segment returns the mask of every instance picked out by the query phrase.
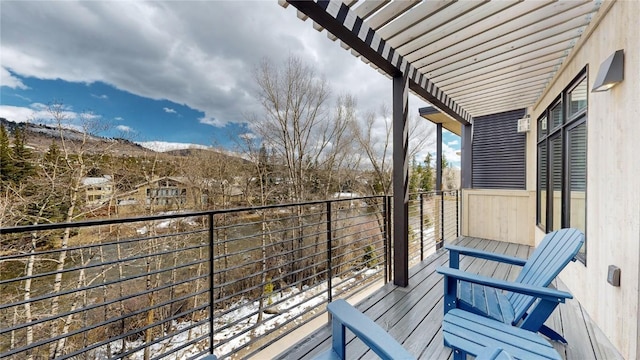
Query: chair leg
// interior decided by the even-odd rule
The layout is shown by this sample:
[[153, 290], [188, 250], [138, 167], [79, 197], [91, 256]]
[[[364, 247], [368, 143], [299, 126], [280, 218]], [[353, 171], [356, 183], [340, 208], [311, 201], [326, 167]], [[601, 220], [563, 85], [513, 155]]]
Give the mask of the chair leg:
[[444, 315], [450, 310], [456, 308], [457, 298], [457, 279], [445, 276], [443, 280], [444, 286]]
[[556, 341], [560, 342], [567, 345], [567, 341], [558, 333], [554, 330], [550, 328], [545, 325], [541, 325], [541, 326], [538, 331], [550, 339], [554, 341]]
[[455, 348], [453, 348], [453, 360], [466, 360], [467, 358], [467, 353], [459, 349]]

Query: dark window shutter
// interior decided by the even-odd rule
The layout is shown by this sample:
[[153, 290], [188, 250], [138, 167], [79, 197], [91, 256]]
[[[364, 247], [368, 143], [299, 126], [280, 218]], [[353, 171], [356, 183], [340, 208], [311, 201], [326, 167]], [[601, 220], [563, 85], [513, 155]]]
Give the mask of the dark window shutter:
[[472, 161], [472, 183], [473, 188], [502, 189], [526, 189], [526, 138], [525, 133], [517, 133], [517, 121], [525, 116], [525, 110], [521, 109], [474, 118], [473, 126]]

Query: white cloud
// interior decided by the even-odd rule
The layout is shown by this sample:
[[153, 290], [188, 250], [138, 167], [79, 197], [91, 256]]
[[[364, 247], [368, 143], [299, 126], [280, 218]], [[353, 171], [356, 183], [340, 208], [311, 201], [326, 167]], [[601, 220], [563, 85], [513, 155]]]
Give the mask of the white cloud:
[[25, 107], [21, 107], [6, 105], [0, 105], [0, 116], [14, 122], [30, 122], [34, 117], [37, 112], [33, 109]]
[[22, 83], [22, 81], [14, 76], [3, 66], [0, 69], [0, 86], [4, 86], [15, 89], [28, 89], [28, 87]]
[[32, 102], [32, 99], [29, 98], [25, 96], [19, 94], [15, 94], [13, 95], [23, 100], [30, 102]]
[[166, 113], [170, 113], [175, 114], [177, 113], [177, 111], [171, 108], [165, 107], [163, 109]]
[[100, 95], [95, 94], [91, 94], [92, 97], [99, 99], [104, 100], [108, 99], [108, 96], [104, 94]]
[[215, 118], [207, 117], [203, 117], [198, 119], [199, 122], [203, 124], [210, 125], [216, 127], [223, 127], [228, 123], [227, 121], [223, 121]]
[[447, 142], [447, 145], [452, 146], [458, 145], [459, 143], [459, 141], [458, 140], [455, 140]]
[[0, 105], [0, 116], [14, 122], [20, 123], [25, 122], [47, 125], [54, 127], [59, 125], [63, 128], [80, 131], [91, 130], [85, 128], [92, 127], [93, 121], [101, 118], [100, 115], [88, 112], [79, 113], [72, 110], [72, 106], [61, 106], [60, 111], [55, 117], [49, 110], [49, 106], [41, 103], [33, 103], [26, 107], [6, 105]]
[[[49, 111], [47, 105], [40, 103], [33, 103], [28, 106], [30, 107], [25, 107], [6, 105], [0, 105], [0, 116], [15, 122], [26, 122], [46, 124], [53, 124], [54, 120], [52, 115]], [[64, 119], [64, 121], [72, 121], [78, 118], [78, 113], [71, 111], [71, 107], [63, 107], [60, 117]]]
[[460, 155], [457, 153], [461, 150], [448, 146], [447, 144], [443, 144], [443, 153], [448, 162], [454, 167], [460, 167], [460, 163], [461, 159]]
[[118, 125], [117, 127], [116, 125], [116, 130], [127, 133], [132, 132], [133, 132], [133, 129], [131, 127], [124, 125]]
[[119, 121], [123, 121], [124, 119], [122, 117], [118, 116], [119, 117], [115, 117], [114, 120]]
[[[229, 122], [245, 122], [244, 113], [261, 113], [260, 104], [254, 96], [256, 87], [252, 71], [261, 58], [268, 57], [280, 64], [287, 56], [298, 56], [319, 74], [326, 77], [335, 95], [348, 92], [358, 96], [359, 108], [365, 111], [377, 110], [380, 103], [391, 103], [391, 81], [341, 48], [339, 43], [328, 40], [325, 32], [316, 32], [309, 22], [299, 21], [292, 6], [284, 10], [275, 2], [231, 2], [215, 1], [193, 2], [38, 2], [3, 2], [0, 20], [3, 24], [2, 46], [3, 50], [2, 65], [19, 76], [89, 83], [100, 81], [139, 96], [182, 104], [204, 113], [200, 122], [220, 127]], [[417, 108], [426, 104], [412, 96], [410, 100], [410, 113], [417, 114]]]
[[251, 133], [244, 133], [239, 135], [239, 138], [247, 140], [252, 140], [257, 138], [257, 136], [255, 134]]

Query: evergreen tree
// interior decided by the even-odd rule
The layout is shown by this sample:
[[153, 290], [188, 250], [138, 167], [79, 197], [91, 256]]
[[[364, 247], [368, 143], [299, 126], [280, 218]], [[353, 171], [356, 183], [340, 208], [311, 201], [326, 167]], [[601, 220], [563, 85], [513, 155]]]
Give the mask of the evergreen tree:
[[434, 188], [434, 171], [432, 165], [431, 166], [432, 161], [432, 157], [431, 153], [428, 153], [424, 161], [425, 165], [422, 176], [421, 181], [420, 187], [425, 191], [432, 191]]
[[47, 152], [44, 156], [43, 161], [43, 166], [48, 170], [53, 170], [57, 168], [60, 160], [61, 155], [60, 150], [57, 144], [54, 141], [50, 146]]
[[446, 157], [444, 153], [442, 155], [442, 170], [447, 169], [450, 165], [446, 159]]
[[6, 129], [3, 124], [0, 124], [0, 187], [2, 187], [3, 183], [9, 181], [13, 176], [14, 169], [11, 151], [8, 134]]
[[421, 190], [421, 181], [423, 174], [423, 170], [421, 165], [416, 163], [415, 157], [412, 159], [411, 170], [409, 180], [409, 191], [411, 195], [416, 193]]
[[25, 182], [22, 192], [24, 196], [28, 196], [31, 199], [25, 212], [32, 219], [46, 219], [52, 222], [58, 222], [63, 221], [66, 213], [70, 206], [67, 189], [70, 182], [69, 175], [67, 170], [63, 163], [64, 158], [58, 145], [54, 142], [50, 146], [48, 150], [42, 158], [42, 166], [38, 168], [39, 172], [38, 176], [32, 181]]
[[12, 180], [17, 183], [30, 176], [34, 173], [34, 168], [31, 162], [32, 154], [30, 150], [26, 146], [26, 137], [25, 132], [18, 127], [17, 126], [14, 132], [13, 163], [14, 169], [12, 175]]

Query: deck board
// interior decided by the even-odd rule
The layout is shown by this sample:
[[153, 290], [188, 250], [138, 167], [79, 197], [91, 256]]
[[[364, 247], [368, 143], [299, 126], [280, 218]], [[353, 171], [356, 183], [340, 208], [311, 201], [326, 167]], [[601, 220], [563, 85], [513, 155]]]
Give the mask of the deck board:
[[[560, 310], [560, 315], [562, 322], [562, 327], [563, 335], [568, 343], [565, 348], [567, 358], [576, 359], [595, 360], [595, 353], [591, 344], [585, 322], [578, 302], [569, 300], [564, 305]], [[557, 280], [557, 289], [565, 291], [571, 291], [561, 282]]]
[[[448, 252], [442, 248], [409, 270], [410, 279], [408, 288], [400, 288], [391, 284], [387, 284], [358, 303], [356, 307], [385, 329], [413, 355], [421, 359], [448, 359], [452, 357], [451, 349], [444, 346], [441, 330], [441, 324], [443, 316], [443, 293], [442, 276], [435, 271], [437, 267], [448, 264]], [[620, 355], [601, 332], [590, 320], [576, 300], [570, 300], [565, 304], [561, 304], [548, 320], [547, 325], [556, 330], [570, 342], [568, 346], [553, 342], [554, 347], [566, 360], [583, 359], [621, 359]], [[309, 359], [330, 347], [330, 328], [328, 324], [279, 355], [277, 359]], [[513, 280], [519, 275], [520, 267], [463, 256], [460, 259], [460, 269], [497, 278]], [[487, 251], [498, 252], [527, 259], [532, 249], [528, 246], [482, 239], [463, 237], [458, 240], [457, 245], [470, 246]], [[349, 358], [376, 359], [376, 356], [351, 334], [347, 333], [347, 353]], [[560, 289], [567, 289], [560, 281], [553, 283]]]
[[605, 346], [609, 341], [604, 334], [593, 322], [582, 306], [580, 304], [580, 309], [585, 320], [586, 325], [589, 336], [594, 352], [596, 359], [619, 360], [624, 360], [620, 353], [614, 349], [610, 346]]
[[[563, 307], [558, 307], [557, 310], [552, 313], [545, 323], [549, 327], [555, 330], [563, 336], [563, 332], [562, 322], [561, 318], [560, 313], [563, 309]], [[557, 342], [552, 342], [552, 344], [558, 353], [564, 358], [566, 358], [566, 347], [564, 344]], [[557, 288], [557, 282], [555, 279], [552, 283], [553, 288]]]

